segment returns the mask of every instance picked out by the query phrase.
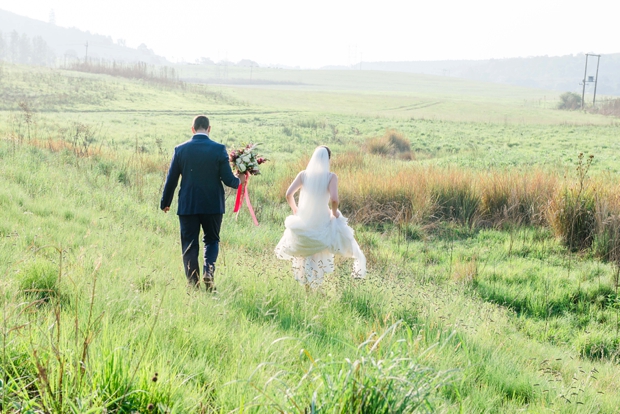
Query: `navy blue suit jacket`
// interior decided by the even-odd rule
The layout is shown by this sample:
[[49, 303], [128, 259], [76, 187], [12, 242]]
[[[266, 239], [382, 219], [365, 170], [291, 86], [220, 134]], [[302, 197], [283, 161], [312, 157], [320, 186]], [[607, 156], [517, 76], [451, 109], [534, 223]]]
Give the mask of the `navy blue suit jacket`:
[[237, 188], [241, 182], [232, 172], [227, 151], [224, 145], [213, 141], [206, 134], [196, 134], [188, 141], [175, 147], [174, 153], [164, 187], [160, 206], [162, 210], [171, 205], [180, 175], [182, 177], [180, 188], [177, 215], [206, 214], [225, 214], [225, 203], [223, 183], [232, 188]]

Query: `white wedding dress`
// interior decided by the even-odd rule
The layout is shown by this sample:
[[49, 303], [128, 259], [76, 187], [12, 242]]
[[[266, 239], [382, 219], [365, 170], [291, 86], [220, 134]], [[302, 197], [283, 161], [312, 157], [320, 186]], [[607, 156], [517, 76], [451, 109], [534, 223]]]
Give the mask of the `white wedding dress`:
[[327, 151], [324, 147], [320, 147], [315, 150], [306, 170], [300, 173], [302, 182], [297, 214], [288, 216], [285, 221], [285, 231], [274, 252], [278, 258], [292, 261], [294, 275], [296, 280], [300, 283], [314, 289], [318, 288], [323, 280], [324, 274], [334, 272], [334, 254], [354, 259], [352, 276], [356, 278], [364, 278], [366, 273], [366, 259], [354, 237], [354, 230], [348, 226], [346, 218], [338, 211], [339, 217], [334, 217], [329, 207], [330, 195], [328, 187], [333, 175], [329, 170], [329, 156]]

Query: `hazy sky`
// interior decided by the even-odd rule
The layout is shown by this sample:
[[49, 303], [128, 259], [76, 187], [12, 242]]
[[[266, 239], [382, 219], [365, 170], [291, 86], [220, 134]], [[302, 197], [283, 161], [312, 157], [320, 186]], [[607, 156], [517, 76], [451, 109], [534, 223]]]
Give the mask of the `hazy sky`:
[[183, 60], [191, 62], [202, 56], [218, 61], [225, 59], [235, 62], [243, 58], [254, 60], [261, 64], [279, 64], [315, 68], [330, 64], [351, 64], [361, 61], [396, 61], [452, 59], [477, 59], [548, 55], [560, 55], [584, 52], [609, 53], [620, 52], [617, 29], [620, 10], [620, 0], [590, 0], [586, 1], [562, 0], [408, 0], [385, 0], [370, 2], [346, 0], [96, 0], [0, 0], [0, 8], [48, 22], [50, 10], [54, 9], [57, 25], [77, 28], [126, 40], [129, 47], [144, 43], [157, 53], [174, 61]]

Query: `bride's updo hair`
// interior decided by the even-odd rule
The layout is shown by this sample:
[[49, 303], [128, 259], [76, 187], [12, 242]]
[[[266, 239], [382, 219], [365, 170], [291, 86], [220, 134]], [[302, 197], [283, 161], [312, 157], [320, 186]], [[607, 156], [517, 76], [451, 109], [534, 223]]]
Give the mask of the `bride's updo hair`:
[[322, 147], [326, 149], [328, 153], [328, 158], [331, 159], [331, 151], [328, 146], [323, 145]]

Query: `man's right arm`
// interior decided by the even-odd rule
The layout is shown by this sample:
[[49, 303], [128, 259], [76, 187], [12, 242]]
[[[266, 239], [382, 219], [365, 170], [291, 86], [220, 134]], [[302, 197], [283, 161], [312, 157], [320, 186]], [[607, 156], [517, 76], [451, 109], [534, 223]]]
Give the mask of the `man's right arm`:
[[160, 208], [166, 213], [169, 211], [174, 195], [175, 190], [177, 186], [180, 175], [180, 169], [178, 163], [178, 159], [176, 149], [172, 159], [168, 172], [160, 204]]
[[219, 172], [221, 181], [227, 186], [232, 188], [237, 189], [242, 182], [238, 177], [234, 175], [230, 166], [228, 154], [225, 147], [223, 147], [219, 158]]

